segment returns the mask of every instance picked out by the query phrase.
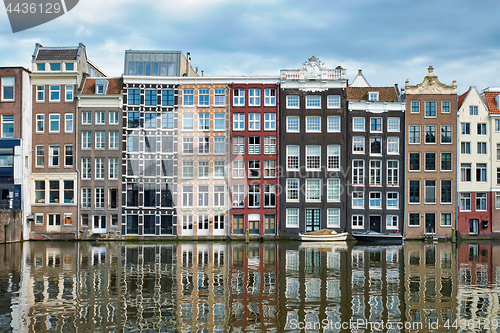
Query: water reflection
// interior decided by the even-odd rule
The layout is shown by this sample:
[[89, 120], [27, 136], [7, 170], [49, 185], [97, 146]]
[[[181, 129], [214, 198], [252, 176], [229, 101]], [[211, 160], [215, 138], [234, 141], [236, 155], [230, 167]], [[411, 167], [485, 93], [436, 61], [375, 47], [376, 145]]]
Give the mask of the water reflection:
[[[469, 325], [463, 330], [483, 332], [487, 320], [494, 332], [500, 324], [500, 243], [493, 242], [452, 244], [408, 242], [403, 246], [362, 246], [344, 243], [340, 245], [287, 242], [242, 243], [234, 242], [130, 243], [118, 242], [98, 243], [35, 242], [0, 246], [0, 298], [0, 332], [254, 332], [371, 332], [374, 328], [360, 326], [343, 329], [341, 324], [353, 322], [392, 323], [392, 327], [384, 326], [383, 332], [459, 332], [461, 323]], [[400, 323], [422, 323], [407, 329], [395, 326]], [[475, 327], [468, 324], [473, 319]], [[497, 327], [491, 325], [497, 319]]]

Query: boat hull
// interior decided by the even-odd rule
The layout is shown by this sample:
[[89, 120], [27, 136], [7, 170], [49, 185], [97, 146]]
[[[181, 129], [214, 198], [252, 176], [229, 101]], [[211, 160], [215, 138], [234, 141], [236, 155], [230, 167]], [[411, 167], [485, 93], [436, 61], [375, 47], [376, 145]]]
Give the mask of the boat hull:
[[333, 241], [344, 241], [348, 238], [348, 233], [340, 233], [342, 234], [328, 235], [311, 235], [299, 234], [299, 237], [301, 241], [318, 241], [322, 242]]
[[353, 234], [353, 236], [357, 241], [362, 242], [368, 242], [389, 243], [402, 243], [402, 236], [398, 234], [393, 235], [389, 234], [380, 234], [376, 235], [374, 234]]

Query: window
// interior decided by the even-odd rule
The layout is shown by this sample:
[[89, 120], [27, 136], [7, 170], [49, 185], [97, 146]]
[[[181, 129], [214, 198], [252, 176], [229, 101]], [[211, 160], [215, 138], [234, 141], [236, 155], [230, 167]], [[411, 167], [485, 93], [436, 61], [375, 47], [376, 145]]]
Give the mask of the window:
[[476, 193], [476, 211], [487, 211], [487, 193]]
[[249, 106], [260, 106], [260, 97], [261, 93], [260, 89], [249, 89]]
[[420, 111], [420, 105], [419, 101], [412, 101], [411, 104], [411, 113], [419, 113]]
[[264, 178], [275, 178], [276, 176], [276, 160], [264, 160]]
[[225, 177], [225, 162], [223, 161], [214, 161], [214, 178], [220, 179]]
[[49, 166], [52, 167], [58, 167], [59, 165], [60, 149], [58, 145], [53, 145], [49, 146]]
[[264, 205], [265, 209], [267, 207], [271, 208], [272, 207], [276, 207], [276, 185], [271, 184], [268, 184], [264, 185]]
[[194, 90], [192, 89], [184, 89], [183, 92], [183, 106], [193, 106], [194, 104]]
[[378, 101], [379, 99], [379, 92], [368, 92], [368, 101]]
[[338, 208], [331, 208], [327, 209], [327, 227], [332, 228], [339, 228], [340, 226], [340, 209]]
[[340, 108], [340, 96], [338, 95], [329, 95], [331, 96], [327, 96], [327, 108], [331, 109], [332, 108]]
[[287, 145], [286, 149], [287, 153], [287, 170], [298, 170], [299, 168], [299, 146], [293, 145]]
[[44, 146], [42, 145], [40, 146], [36, 146], [36, 167], [43, 167], [44, 165]]
[[73, 145], [65, 145], [65, 160], [64, 165], [65, 167], [69, 167], [73, 166]]
[[317, 109], [321, 108], [321, 96], [306, 96], [306, 109]]
[[144, 127], [147, 128], [153, 128], [153, 129], [157, 127], [157, 114], [155, 113], [145, 113], [145, 122]]
[[92, 112], [82, 112], [82, 124], [85, 125], [91, 125], [92, 123]]
[[249, 143], [248, 152], [250, 154], [259, 154], [261, 153], [260, 144], [260, 136], [252, 136], [248, 138]]
[[420, 142], [420, 126], [418, 125], [410, 125], [409, 128], [409, 143], [412, 144], [412, 143], [419, 144]]
[[58, 133], [60, 130], [60, 114], [49, 114], [49, 133]]
[[314, 146], [306, 146], [306, 169], [316, 169], [316, 170], [320, 169], [321, 165], [321, 147], [320, 145], [316, 145]]
[[479, 221], [478, 219], [469, 219], [469, 234], [476, 234], [478, 233], [478, 229]]
[[44, 203], [45, 201], [45, 181], [41, 180], [43, 181], [35, 181], [35, 203]]
[[469, 115], [478, 115], [478, 106], [469, 106]]
[[140, 124], [140, 113], [138, 112], [128, 112], [127, 116], [128, 118], [128, 128], [139, 128]]
[[95, 158], [95, 178], [98, 179], [104, 179], [105, 177], [105, 167], [104, 158]]
[[307, 179], [305, 180], [306, 184], [306, 202], [316, 201], [320, 201], [321, 199], [321, 180], [319, 179]]
[[306, 116], [306, 132], [313, 132], [320, 133], [321, 131], [321, 117], [312, 116], [308, 116], [307, 118]]
[[377, 137], [371, 137], [370, 140], [370, 154], [382, 154], [382, 142], [381, 138]]
[[241, 160], [233, 160], [233, 164], [232, 162], [233, 168], [233, 178], [244, 178], [245, 176], [245, 161]]
[[395, 160], [389, 160], [387, 163], [387, 185], [390, 186], [397, 186], [399, 183], [399, 161]]
[[209, 122], [210, 114], [208, 113], [199, 113], [198, 116], [198, 130], [203, 131], [208, 131], [210, 128]]
[[248, 172], [249, 170], [248, 177], [249, 178], [260, 178], [260, 160], [251, 160], [249, 161], [249, 165]]
[[208, 137], [200, 137], [202, 138], [198, 138], [198, 154], [209, 154], [210, 150], [210, 138]]
[[500, 131], [500, 119], [495, 119], [495, 126], [494, 124], [495, 128], [495, 132], [496, 132]]
[[387, 127], [387, 131], [390, 132], [399, 132], [400, 130], [400, 118], [388, 118]]
[[214, 154], [225, 154], [225, 137], [215, 137], [214, 140]]
[[213, 202], [214, 207], [224, 207], [225, 197], [225, 193], [224, 186], [214, 186], [214, 198], [213, 196], [214, 204]]
[[363, 224], [364, 216], [362, 215], [353, 215], [352, 218], [352, 227], [355, 228], [363, 228]]
[[425, 101], [425, 117], [436, 117], [436, 102]]
[[162, 90], [162, 106], [173, 106], [174, 104], [174, 90], [168, 89], [170, 90]]
[[162, 128], [169, 129], [173, 129], [174, 127], [174, 121], [173, 112], [166, 112], [168, 113], [163, 113], [161, 114], [161, 118]]
[[182, 166], [182, 178], [193, 178], [194, 176], [194, 169], [193, 171], [194, 166], [194, 162], [192, 161], [183, 161]]
[[461, 154], [471, 154], [471, 143], [469, 142], [461, 142]]
[[96, 144], [95, 148], [98, 149], [104, 149], [106, 148], [105, 139], [105, 132], [103, 131], [96, 131], [95, 134]]
[[434, 180], [425, 180], [425, 203], [436, 203], [436, 181]]
[[2, 101], [14, 101], [14, 100], [15, 92], [14, 94], [15, 86], [15, 78], [13, 77], [3, 77], [2, 80]]
[[291, 228], [298, 228], [299, 226], [299, 209], [297, 208], [287, 208], [286, 211], [286, 227]]
[[425, 171], [436, 171], [436, 153], [425, 153]]
[[399, 202], [398, 198], [399, 196], [398, 192], [388, 192], [387, 195], [387, 209], [398, 209], [399, 207]]
[[299, 107], [299, 96], [286, 96], [286, 102], [287, 108], [292, 109], [298, 109]]
[[409, 170], [412, 171], [420, 171], [420, 153], [409, 153]]
[[354, 117], [353, 120], [353, 131], [365, 131], [365, 118], [358, 117]]
[[471, 209], [471, 193], [460, 193], [460, 211], [470, 211]]
[[119, 147], [119, 132], [117, 131], [110, 131], [109, 134], [109, 148], [112, 149], [118, 149]]
[[109, 158], [109, 179], [118, 179], [118, 171], [119, 169], [118, 158]]
[[37, 71], [45, 71], [46, 69], [46, 64], [44, 63], [38, 63], [36, 64], [37, 66]]
[[374, 160], [370, 161], [370, 185], [372, 186], [381, 185], [381, 184], [382, 162], [377, 160]]
[[276, 154], [276, 137], [274, 136], [268, 136], [264, 137], [264, 154]]
[[241, 155], [245, 154], [245, 137], [241, 136], [236, 136], [234, 137], [233, 138], [233, 155]]
[[328, 116], [327, 119], [327, 132], [340, 132], [340, 116]]
[[410, 180], [409, 183], [409, 191], [410, 203], [420, 203], [420, 180]]
[[301, 119], [297, 116], [288, 116], [286, 117], [287, 121], [287, 132], [300, 132], [299, 123], [300, 125], [299, 119]]
[[461, 166], [461, 182], [471, 182], [471, 164], [469, 163], [462, 163]]
[[194, 128], [194, 114], [190, 113], [185, 113], [187, 114], [183, 114], [183, 130], [193, 130]]
[[92, 175], [91, 170], [91, 159], [89, 158], [82, 158], [82, 171], [81, 175], [82, 179], [91, 179]]
[[476, 163], [476, 181], [479, 182], [487, 182], [487, 165], [482, 163], [478, 163], [477, 165]]
[[388, 137], [387, 142], [387, 153], [390, 154], [399, 154], [399, 137]]
[[248, 207], [251, 208], [256, 208], [260, 207], [260, 185], [248, 185]]
[[449, 113], [451, 112], [450, 105], [450, 101], [442, 101], [442, 103], [441, 107], [442, 113]]
[[340, 145], [328, 145], [327, 148], [327, 169], [330, 170], [336, 170], [340, 169]]
[[138, 152], [139, 150], [139, 136], [135, 135], [131, 135], [127, 137], [127, 152]]
[[477, 134], [480, 135], [487, 135], [487, 124], [483, 123], [478, 123], [477, 126]]
[[485, 142], [477, 142], [477, 154], [487, 154], [487, 143]]
[[260, 131], [260, 114], [258, 113], [250, 113], [249, 116], [249, 130], [254, 131]]
[[388, 215], [386, 218], [386, 225], [387, 229], [397, 229], [398, 227], [398, 216], [396, 215]]
[[373, 132], [381, 132], [382, 130], [382, 118], [371, 118], [370, 121], [370, 131]]
[[441, 226], [450, 226], [452, 225], [451, 218], [452, 213], [441, 213]]
[[352, 194], [352, 207], [355, 208], [359, 208], [363, 209], [364, 207], [364, 192], [360, 191], [353, 191]]
[[214, 106], [218, 107], [222, 107], [225, 106], [225, 89], [215, 89], [214, 92]]
[[461, 123], [461, 134], [464, 135], [470, 135], [470, 123]]
[[409, 225], [412, 226], [420, 226], [420, 214], [418, 213], [410, 213], [409, 216]]
[[[108, 191], [108, 202], [109, 208], [114, 209], [118, 208], [118, 189], [116, 188], [109, 188]], [[118, 216], [116, 215], [112, 215], [112, 225], [116, 226], [118, 223]]]
[[91, 208], [92, 206], [92, 199], [91, 188], [89, 187], [82, 187], [82, 198], [81, 207], [84, 208]]
[[59, 63], [50, 63], [50, 70], [53, 71], [60, 71], [61, 69], [61, 64]]
[[244, 208], [245, 204], [245, 191], [244, 189], [245, 185], [233, 185], [233, 190], [232, 194], [233, 200], [233, 207], [238, 208]]
[[332, 202], [339, 202], [340, 200], [340, 178], [328, 178], [327, 181], [327, 201]]
[[450, 125], [444, 125], [446, 126], [441, 126], [441, 144], [451, 144], [452, 142], [452, 126]]
[[140, 89], [128, 89], [128, 104], [133, 105], [139, 105], [140, 103]]
[[500, 192], [495, 192], [495, 207], [496, 209], [500, 209]]
[[245, 104], [245, 90], [243, 89], [234, 89], [233, 92], [233, 106], [244, 106]]
[[50, 86], [49, 87], [49, 91], [50, 101], [53, 102], [59, 102], [60, 100], [60, 86], [58, 85], [52, 85]]
[[73, 114], [71, 113], [66, 113], [65, 116], [65, 132], [68, 133], [72, 133], [73, 131]]
[[425, 128], [425, 143], [427, 144], [431, 143], [436, 143], [436, 126], [434, 125], [426, 125]]
[[287, 202], [293, 201], [298, 203], [299, 199], [299, 179], [297, 178], [287, 178], [286, 181], [286, 198]]
[[202, 179], [209, 178], [209, 161], [199, 161], [198, 164], [198, 178], [204, 178]]
[[1, 134], [2, 138], [13, 138], [14, 136], [14, 115], [2, 115], [2, 130]]
[[193, 207], [193, 195], [194, 197], [193, 190], [193, 186], [191, 185], [184, 185], [186, 186], [182, 186], [182, 191], [183, 199], [182, 203], [184, 207]]
[[237, 113], [233, 114], [233, 130], [237, 131], [241, 131], [245, 130], [245, 114], [241, 113]]
[[450, 180], [441, 180], [441, 203], [447, 204], [452, 203], [452, 181]]
[[381, 209], [382, 207], [382, 205], [381, 192], [370, 192], [369, 195], [370, 196], [369, 203], [369, 207], [372, 209]]
[[199, 89], [198, 92], [198, 105], [203, 107], [204, 106], [210, 106], [210, 90], [208, 89]]
[[104, 125], [105, 123], [105, 112], [95, 112], [95, 123], [98, 125]]
[[198, 207], [209, 207], [209, 186], [204, 185], [200, 185], [199, 187], [198, 185]]
[[441, 153], [441, 171], [452, 171], [452, 153]]
[[264, 105], [267, 106], [275, 106], [276, 104], [276, 89], [265, 89], [264, 92]]
[[364, 153], [365, 151], [365, 138], [361, 136], [354, 136], [353, 139], [353, 153]]
[[45, 86], [36, 86], [36, 102], [44, 102], [45, 92]]
[[276, 129], [276, 114], [274, 113], [265, 113], [264, 117], [265, 123], [264, 130], [273, 131], [277, 130]]
[[59, 189], [60, 191], [60, 182], [57, 180], [50, 180], [49, 183], [49, 202], [52, 203], [59, 203], [59, 198], [60, 194]]
[[51, 226], [59, 226], [61, 225], [60, 218], [60, 214], [47, 214], [48, 218], [48, 225]]
[[364, 160], [353, 160], [353, 185], [363, 185], [364, 183]]
[[214, 130], [217, 131], [224, 131], [225, 129], [225, 114], [221, 113], [216, 113], [218, 114], [214, 114]]
[[68, 102], [72, 102], [74, 99], [74, 86], [72, 85], [66, 85], [65, 88], [65, 101]]
[[497, 185], [500, 184], [500, 168], [497, 168]]

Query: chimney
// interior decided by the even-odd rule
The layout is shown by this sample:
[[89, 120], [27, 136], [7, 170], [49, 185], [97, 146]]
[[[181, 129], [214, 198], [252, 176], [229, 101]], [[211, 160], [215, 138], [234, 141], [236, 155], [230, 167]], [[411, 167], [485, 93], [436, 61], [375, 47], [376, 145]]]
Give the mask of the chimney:
[[203, 76], [204, 71], [201, 71], [201, 76]]
[[362, 75], [362, 69], [359, 69], [358, 71], [358, 75]]
[[187, 52], [187, 67], [186, 72], [187, 76], [190, 76], [190, 62], [191, 58], [190, 56], [190, 52]]

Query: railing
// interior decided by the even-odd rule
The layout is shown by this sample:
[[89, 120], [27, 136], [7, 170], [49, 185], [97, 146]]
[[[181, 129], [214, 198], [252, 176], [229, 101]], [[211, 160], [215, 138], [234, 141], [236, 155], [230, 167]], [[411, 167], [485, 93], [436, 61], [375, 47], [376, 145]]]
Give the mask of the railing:
[[309, 79], [318, 80], [331, 80], [346, 79], [346, 69], [325, 69], [317, 71], [313, 74], [305, 70], [300, 69], [300, 70], [295, 69], [293, 70], [281, 70], [280, 75], [281, 79], [290, 80], [305, 80]]

